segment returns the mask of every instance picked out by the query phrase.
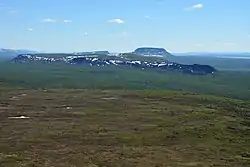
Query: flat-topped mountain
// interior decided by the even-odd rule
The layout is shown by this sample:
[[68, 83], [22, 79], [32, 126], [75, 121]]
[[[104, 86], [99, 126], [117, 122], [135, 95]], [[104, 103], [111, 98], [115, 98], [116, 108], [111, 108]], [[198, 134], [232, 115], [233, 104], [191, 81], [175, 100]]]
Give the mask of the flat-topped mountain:
[[125, 67], [129, 68], [133, 67], [143, 69], [141, 70], [148, 69], [153, 69], [168, 70], [177, 71], [185, 73], [201, 75], [211, 74], [217, 71], [212, 66], [206, 65], [198, 65], [200, 64], [186, 65], [167, 61], [166, 59], [159, 57], [147, 57], [134, 54], [120, 54], [116, 56], [106, 55], [96, 55], [92, 54], [88, 55], [62, 54], [61, 55], [55, 54], [22, 54], [13, 59], [13, 62], [18, 63], [43, 62], [41, 63], [52, 63], [59, 62], [74, 65], [96, 66], [100, 67], [109, 66]]
[[165, 48], [161, 48], [145, 47], [140, 47], [142, 48], [137, 48], [133, 53], [145, 56], [172, 56], [172, 54], [171, 54], [164, 49]]

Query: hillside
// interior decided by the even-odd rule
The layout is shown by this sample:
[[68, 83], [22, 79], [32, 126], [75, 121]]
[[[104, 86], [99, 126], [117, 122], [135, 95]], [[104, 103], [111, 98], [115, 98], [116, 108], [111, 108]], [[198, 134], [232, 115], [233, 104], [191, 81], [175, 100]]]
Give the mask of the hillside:
[[[84, 166], [91, 167], [113, 166], [118, 167], [144, 167], [161, 166], [184, 167], [190, 166], [195, 167], [217, 166], [240, 167], [246, 167], [250, 165], [249, 152], [250, 148], [249, 103], [233, 100], [189, 93], [158, 91], [107, 91], [70, 89], [57, 89], [37, 90], [28, 89], [24, 90], [17, 90], [1, 91], [0, 100], [1, 125], [5, 128], [0, 128], [0, 162], [3, 167], [24, 166], [34, 166], [38, 167], [51, 166], [64, 167], [75, 166], [80, 167]], [[16, 119], [22, 115], [24, 119]]]

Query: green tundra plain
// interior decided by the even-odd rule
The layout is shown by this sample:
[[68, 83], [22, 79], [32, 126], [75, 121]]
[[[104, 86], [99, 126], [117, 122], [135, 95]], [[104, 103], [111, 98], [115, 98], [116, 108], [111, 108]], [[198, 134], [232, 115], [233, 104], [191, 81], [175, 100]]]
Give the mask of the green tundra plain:
[[248, 71], [220, 71], [216, 74], [204, 76], [198, 76], [183, 74], [177, 72], [120, 68], [112, 67], [88, 67], [57, 64], [18, 64], [1, 62], [0, 67], [0, 166], [7, 167], [82, 167], [112, 167], [116, 166], [127, 167], [210, 167], [214, 166], [229, 167], [250, 167], [250, 80]]

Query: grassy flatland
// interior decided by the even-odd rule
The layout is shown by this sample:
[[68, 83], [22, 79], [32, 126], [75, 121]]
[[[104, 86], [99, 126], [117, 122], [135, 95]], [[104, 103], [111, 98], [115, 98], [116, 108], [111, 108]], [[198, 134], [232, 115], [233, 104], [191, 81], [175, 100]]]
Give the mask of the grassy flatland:
[[[165, 166], [182, 167], [191, 166], [196, 167], [219, 166], [246, 167], [250, 165], [250, 114], [250, 103], [242, 101], [203, 95], [196, 95], [192, 93], [161, 91], [96, 90], [72, 89], [49, 89], [43, 90], [21, 89], [2, 89], [0, 93], [0, 166], [9, 167], [17, 166], [54, 167], [80, 167], [84, 166], [91, 167], [135, 166], [140, 167]], [[30, 117], [29, 119], [11, 119], [7, 117], [24, 115]]]
[[194, 92], [204, 94], [209, 94], [229, 97], [247, 100], [250, 100], [250, 83], [249, 72], [235, 72], [221, 71], [215, 75], [201, 76], [196, 76], [188, 75], [177, 72], [153, 70], [144, 70], [132, 68], [112, 67], [90, 67], [79, 65], [80, 66], [60, 64], [41, 64], [37, 63], [27, 64], [0, 63], [0, 85], [8, 87], [35, 88], [33, 89], [48, 88], [69, 88], [92, 89], [111, 89], [148, 90], [182, 90], [188, 92]]

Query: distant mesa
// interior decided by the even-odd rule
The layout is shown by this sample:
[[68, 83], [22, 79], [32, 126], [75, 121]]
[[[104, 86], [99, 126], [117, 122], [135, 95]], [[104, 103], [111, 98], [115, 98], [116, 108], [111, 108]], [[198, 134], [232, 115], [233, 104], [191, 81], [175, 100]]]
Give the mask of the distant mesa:
[[142, 48], [137, 48], [133, 53], [145, 56], [172, 56], [172, 54], [171, 54], [164, 49], [165, 48], [161, 48], [145, 47], [140, 47]]

